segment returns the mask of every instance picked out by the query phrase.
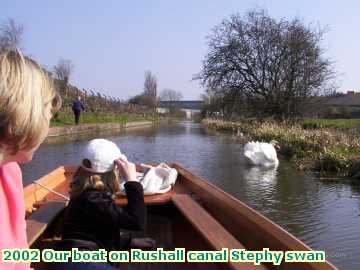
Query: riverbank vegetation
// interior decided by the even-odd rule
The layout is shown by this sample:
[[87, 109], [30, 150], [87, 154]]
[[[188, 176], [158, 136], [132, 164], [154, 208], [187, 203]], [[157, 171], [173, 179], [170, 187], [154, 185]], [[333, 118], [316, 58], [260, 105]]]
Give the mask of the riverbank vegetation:
[[285, 121], [281, 122], [268, 120], [269, 121], [258, 121], [255, 119], [250, 119], [234, 122], [215, 119], [205, 119], [201, 122], [209, 128], [224, 132], [230, 132], [236, 134], [237, 138], [241, 140], [253, 140], [266, 141], [277, 140], [281, 147], [279, 152], [284, 158], [295, 161], [300, 169], [315, 169], [324, 172], [329, 172], [338, 173], [347, 176], [354, 176], [360, 167], [360, 139], [358, 136], [358, 129], [349, 127], [346, 131], [342, 129], [330, 128], [303, 129], [301, 123], [290, 123]]
[[[55, 88], [61, 97], [62, 101], [62, 106], [59, 112], [55, 113], [51, 122], [52, 126], [74, 125], [74, 116], [72, 110], [73, 101], [80, 97], [85, 107], [85, 111], [81, 113], [80, 124], [97, 123], [122, 123], [136, 121], [155, 121], [172, 118], [177, 119], [184, 116], [179, 113], [175, 114], [160, 115], [155, 111], [159, 101], [157, 87], [157, 77], [150, 71], [145, 71], [144, 86], [143, 91], [139, 94], [127, 100], [123, 100], [117, 97], [106, 95], [103, 91], [99, 91], [91, 89], [81, 89], [69, 83], [75, 67], [70, 59], [61, 58], [52, 69], [43, 68], [43, 71], [52, 79]], [[22, 47], [23, 33], [23, 26], [17, 23], [13, 19], [9, 19], [2, 22], [0, 20], [0, 50], [13, 50]], [[181, 99], [181, 93], [176, 92], [176, 97]], [[169, 94], [169, 90], [164, 92]]]
[[155, 113], [153, 100], [156, 95], [156, 78], [150, 71], [146, 72], [144, 86], [146, 90], [142, 95], [147, 102], [143, 104], [134, 103], [131, 99], [127, 101], [100, 93], [92, 90], [80, 89], [73, 85], [69, 84], [69, 79], [72, 73], [73, 67], [70, 60], [60, 59], [54, 69], [55, 78], [54, 79], [54, 85], [58, 92], [62, 98], [62, 106], [60, 111], [55, 114], [51, 122], [51, 126], [74, 125], [74, 116], [72, 110], [72, 105], [74, 100], [80, 97], [85, 107], [85, 111], [81, 113], [80, 121], [82, 124], [95, 123], [122, 123], [136, 121], [154, 121], [159, 119], [159, 116]]
[[[280, 154], [286, 158], [295, 161], [301, 169], [316, 169], [327, 173], [332, 172], [347, 175], [353, 175], [360, 170], [360, 140], [358, 135], [360, 119], [314, 119], [336, 109], [336, 118], [340, 116], [337, 98], [341, 98], [341, 105], [346, 106], [354, 105], [348, 101], [357, 98], [356, 92], [351, 96], [337, 95], [337, 72], [331, 59], [326, 56], [322, 40], [326, 31], [320, 27], [316, 27], [312, 24], [306, 24], [298, 18], [287, 18], [277, 19], [270, 17], [266, 10], [256, 9], [247, 12], [243, 15], [235, 14], [224, 20], [214, 28], [208, 38], [208, 51], [203, 62], [202, 70], [195, 76], [206, 90], [202, 97], [204, 104], [202, 115], [205, 119], [201, 122], [208, 127], [219, 131], [232, 132], [237, 140], [244, 142], [251, 140], [268, 141], [277, 140], [281, 147]], [[331, 98], [333, 107], [331, 108], [326, 105]]]
[[291, 19], [283, 18], [279, 20], [271, 17], [264, 9], [249, 10], [245, 15], [235, 14], [224, 20], [219, 25], [215, 26], [208, 38], [208, 52], [203, 61], [202, 70], [195, 76], [206, 90], [207, 98], [207, 112], [212, 113], [220, 112], [225, 118], [230, 119], [237, 116], [263, 118], [268, 117], [280, 120], [305, 117], [321, 107], [321, 96], [331, 94], [335, 89], [336, 72], [332, 61], [325, 54], [325, 50], [321, 42], [325, 33], [324, 29], [306, 24], [298, 18]]
[[[73, 101], [78, 97], [80, 97], [85, 106], [85, 110], [81, 115], [80, 121], [82, 124], [95, 123], [123, 123], [137, 121], [162, 121], [183, 119], [186, 116], [179, 110], [171, 111], [166, 114], [161, 114], [157, 113], [156, 108], [160, 100], [157, 93], [157, 77], [150, 71], [146, 71], [144, 81], [144, 89], [142, 93], [133, 97], [128, 100], [123, 100], [91, 90], [80, 89], [69, 84], [68, 80], [71, 74], [73, 68], [71, 64], [68, 60], [60, 60], [58, 64], [54, 67], [56, 77], [54, 81], [57, 90], [60, 94], [63, 101], [63, 105], [60, 111], [53, 118], [51, 122], [52, 126], [70, 125], [74, 124], [74, 118], [72, 110]], [[181, 92], [175, 92], [178, 99], [181, 99]]]
[[360, 127], [360, 118], [355, 118], [357, 119], [305, 119], [301, 121], [302, 127], [307, 128], [324, 128], [328, 127], [335, 128], [346, 128], [344, 129], [351, 128], [355, 128]]
[[[102, 113], [86, 112], [81, 115], [81, 124], [108, 123], [124, 123], [138, 121], [157, 121], [162, 119], [155, 114], [146, 114], [124, 113], [119, 114], [115, 113], [106, 112]], [[63, 112], [59, 112], [52, 118], [51, 122], [51, 126], [63, 126], [74, 125], [74, 117], [72, 113]]]
[[122, 123], [136, 121], [154, 121], [159, 120], [160, 117], [154, 112], [153, 108], [146, 106], [134, 104], [101, 94], [100, 92], [96, 93], [92, 91], [80, 90], [76, 87], [71, 85], [67, 85], [66, 92], [61, 88], [61, 83], [56, 79], [55, 85], [62, 98], [63, 104], [59, 112], [55, 113], [51, 121], [51, 126], [74, 125], [74, 115], [72, 111], [72, 102], [79, 96], [81, 97], [86, 110], [81, 113], [80, 124], [96, 123]]

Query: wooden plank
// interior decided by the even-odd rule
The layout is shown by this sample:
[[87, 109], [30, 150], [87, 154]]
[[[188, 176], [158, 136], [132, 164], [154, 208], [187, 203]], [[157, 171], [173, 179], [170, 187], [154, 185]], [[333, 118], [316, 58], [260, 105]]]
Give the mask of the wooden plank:
[[[178, 170], [180, 176], [178, 180], [180, 182], [188, 188], [190, 192], [196, 194], [201, 200], [205, 209], [217, 220], [237, 239], [246, 246], [247, 250], [261, 250], [265, 248], [275, 251], [301, 250], [306, 251], [312, 249], [275, 223], [261, 214], [227, 193], [205, 180], [193, 174], [177, 164], [173, 164], [173, 167]], [[301, 270], [305, 268], [315, 270], [331, 270], [338, 269], [328, 261], [323, 263], [287, 263], [283, 262], [280, 266], [275, 266], [268, 264], [269, 268], [273, 269], [292, 270]]]
[[29, 246], [31, 246], [41, 235], [48, 227], [51, 223], [62, 211], [66, 206], [66, 202], [62, 201], [51, 201], [53, 202], [48, 202], [27, 218], [26, 222], [26, 226], [27, 238]]
[[[221, 250], [222, 248], [237, 249], [245, 249], [245, 247], [236, 239], [217, 221], [208, 213], [197, 203], [188, 195], [184, 194], [179, 194], [172, 197], [172, 201], [175, 205], [180, 211], [189, 221], [214, 250]], [[251, 263], [229, 263], [230, 269], [267, 269], [262, 266], [257, 266]]]
[[[36, 184], [32, 183], [24, 188], [24, 194], [25, 208], [28, 213], [32, 213], [33, 204], [37, 202], [42, 200], [48, 195], [49, 191], [48, 191]], [[38, 180], [36, 180], [49, 188], [54, 189], [61, 183], [66, 180], [65, 173], [65, 167], [61, 166]]]
[[[144, 196], [144, 200], [146, 205], [160, 205], [167, 204], [171, 201], [171, 197], [175, 194], [175, 190], [173, 189], [172, 188], [169, 192], [161, 194], [151, 195], [146, 195]], [[127, 204], [127, 197], [125, 196], [123, 196], [114, 200], [118, 204], [123, 206]]]

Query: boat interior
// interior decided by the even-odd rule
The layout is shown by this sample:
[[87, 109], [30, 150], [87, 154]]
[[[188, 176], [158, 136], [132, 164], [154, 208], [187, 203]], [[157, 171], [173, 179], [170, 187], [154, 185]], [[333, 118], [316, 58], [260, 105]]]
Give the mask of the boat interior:
[[[146, 229], [141, 232], [130, 232], [136, 237], [150, 237], [156, 240], [157, 247], [166, 250], [172, 250], [176, 248], [183, 248], [187, 250], [221, 250], [222, 248], [256, 250], [267, 248], [271, 250], [311, 250], [308, 246], [262, 215], [205, 180], [191, 173], [177, 164], [170, 165], [177, 169], [179, 175], [176, 183], [169, 193], [145, 196], [145, 200], [148, 210], [148, 219]], [[47, 190], [38, 184], [34, 183], [24, 188], [24, 193], [27, 215], [27, 231], [28, 241], [32, 248], [52, 248], [61, 238], [61, 226], [62, 214], [67, 202], [63, 197]], [[120, 263], [121, 269], [245, 269], [337, 269], [328, 262], [322, 263], [282, 263], [276, 267], [270, 263], [262, 265], [255, 265], [251, 263]], [[71, 166], [62, 166], [37, 181], [50, 189], [64, 195], [68, 195], [68, 187], [77, 167]], [[122, 206], [127, 204], [126, 196], [115, 201]], [[38, 269], [40, 265], [34, 264], [33, 268]]]

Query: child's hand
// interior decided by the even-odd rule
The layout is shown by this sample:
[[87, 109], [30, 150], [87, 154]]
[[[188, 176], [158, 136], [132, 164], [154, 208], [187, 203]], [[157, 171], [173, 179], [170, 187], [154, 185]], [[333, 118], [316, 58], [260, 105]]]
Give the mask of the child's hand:
[[136, 174], [136, 168], [135, 164], [124, 159], [120, 158], [114, 161], [116, 165], [117, 165], [121, 175], [124, 177], [125, 181], [137, 181]]

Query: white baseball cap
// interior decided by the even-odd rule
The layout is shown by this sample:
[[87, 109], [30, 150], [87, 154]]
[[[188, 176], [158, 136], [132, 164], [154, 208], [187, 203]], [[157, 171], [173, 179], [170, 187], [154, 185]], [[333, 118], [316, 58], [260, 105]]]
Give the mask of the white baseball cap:
[[83, 159], [88, 159], [91, 164], [91, 168], [89, 168], [83, 164], [82, 165], [83, 168], [91, 172], [98, 173], [103, 173], [111, 171], [114, 167], [114, 161], [119, 158], [127, 160], [125, 156], [121, 152], [118, 146], [114, 142], [104, 139], [93, 139], [87, 144], [83, 151]]

